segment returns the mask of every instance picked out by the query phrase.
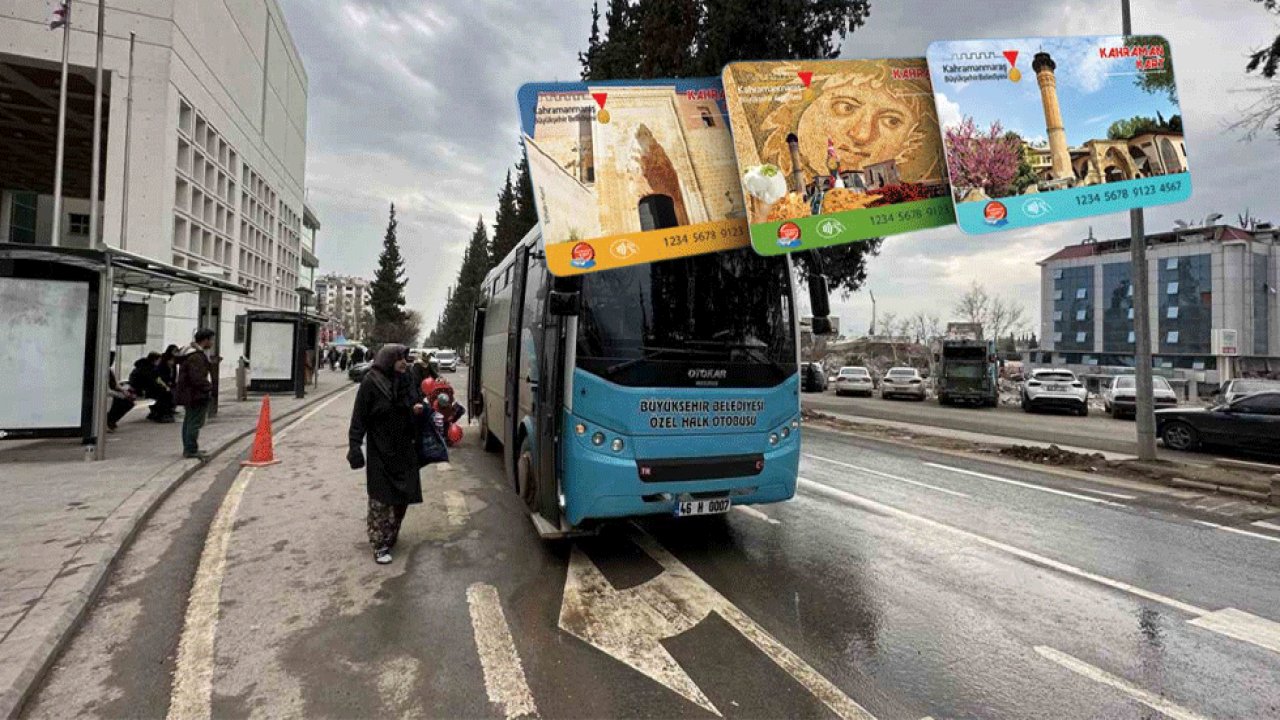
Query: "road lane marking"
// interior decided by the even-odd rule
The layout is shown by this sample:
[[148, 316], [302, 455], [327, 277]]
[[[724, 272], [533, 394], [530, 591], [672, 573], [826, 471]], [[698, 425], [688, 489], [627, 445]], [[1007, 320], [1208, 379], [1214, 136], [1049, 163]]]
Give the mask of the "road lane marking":
[[1093, 681], [1106, 685], [1121, 691], [1135, 700], [1175, 720], [1206, 720], [1206, 717], [1178, 705], [1166, 699], [1137, 686], [1126, 680], [1051, 647], [1045, 646], [1035, 646], [1035, 651], [1043, 657]]
[[[240, 470], [222, 501], [209, 529], [189, 596], [180, 639], [168, 713], [169, 720], [201, 720], [210, 717], [215, 655], [215, 640], [220, 608], [220, 598], [230, 540], [241, 500], [256, 468], [246, 467]], [[277, 440], [285, 437], [290, 431], [351, 391], [347, 389], [338, 393], [290, 424], [276, 435]]]
[[1124, 505], [1107, 500], [1030, 483], [936, 463], [926, 462], [926, 466], [980, 478], [992, 481], [1026, 488], [1072, 498], [1082, 500], [1087, 502], [1115, 507], [1124, 507]]
[[538, 711], [503, 611], [500, 598], [495, 587], [484, 583], [475, 583], [468, 587], [466, 593], [477, 651], [481, 664], [489, 701], [502, 708], [506, 718], [537, 717]]
[[1280, 525], [1264, 521], [1256, 521], [1250, 524], [1255, 526], [1273, 530], [1280, 531]]
[[[1225, 624], [1218, 622], [1192, 623], [1218, 633], [1262, 647], [1280, 652], [1280, 624], [1233, 608], [1227, 608], [1215, 612], [1117, 580], [1105, 577], [1029, 551], [924, 517], [805, 478], [799, 477], [798, 487], [875, 512], [909, 520], [971, 540], [1042, 566], [1084, 579], [1182, 611], [1197, 618], [1225, 614], [1235, 620], [1237, 626], [1243, 622], [1254, 628], [1267, 628], [1270, 634], [1230, 633], [1224, 631]], [[1213, 523], [1195, 521], [1203, 524], [1218, 527]]]
[[1215, 529], [1221, 528], [1222, 525], [1213, 522], [1196, 519], [1192, 522]]
[[467, 521], [469, 512], [465, 497], [459, 492], [455, 490], [446, 490], [444, 493], [444, 499], [447, 513], [449, 520], [452, 525], [459, 526], [465, 525]]
[[922, 487], [958, 497], [970, 498], [970, 495], [957, 491], [879, 471], [811, 454], [805, 453], [804, 457], [815, 460], [828, 463], [876, 476]]
[[1272, 650], [1273, 652], [1280, 653], [1280, 624], [1245, 612], [1234, 608], [1226, 608], [1189, 621], [1191, 624], [1207, 629]]
[[1273, 542], [1280, 543], [1280, 537], [1257, 533], [1242, 529], [1202, 520], [1194, 520], [1195, 523], [1215, 529]]
[[772, 636], [657, 542], [652, 536], [633, 524], [630, 530], [630, 540], [663, 568], [662, 572], [640, 585], [620, 590], [614, 587], [578, 545], [572, 547], [558, 627], [719, 717], [721, 713], [662, 644], [661, 640], [683, 634], [715, 612], [837, 715], [848, 720], [875, 720], [868, 712]]
[[734, 509], [748, 516], [768, 523], [774, 525], [779, 525], [780, 521], [775, 519], [753, 507], [742, 505], [734, 505]]
[[1137, 498], [1137, 496], [1098, 490], [1089, 488], [1079, 487], [1074, 488], [1074, 490], [1123, 500], [1133, 500]]

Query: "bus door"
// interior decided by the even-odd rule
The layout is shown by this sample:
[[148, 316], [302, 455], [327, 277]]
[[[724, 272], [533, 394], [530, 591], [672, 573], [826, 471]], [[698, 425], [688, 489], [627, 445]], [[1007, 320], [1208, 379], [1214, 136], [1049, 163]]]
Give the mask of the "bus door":
[[[512, 268], [513, 275], [511, 287], [508, 330], [507, 359], [509, 366], [520, 357], [520, 341], [524, 312], [524, 301], [529, 251], [526, 245], [517, 246]], [[513, 481], [517, 478], [516, 461], [519, 450], [516, 442], [519, 419], [518, 408], [522, 377], [519, 372], [506, 372], [505, 382], [502, 439], [507, 477]]]
[[485, 322], [487, 309], [485, 304], [480, 304], [475, 308], [468, 363], [467, 408], [470, 418], [480, 418], [483, 407], [482, 382], [482, 372], [481, 368]]
[[540, 371], [540, 382], [536, 389], [535, 413], [537, 433], [536, 477], [538, 481], [536, 507], [538, 513], [554, 527], [560, 528], [559, 488], [562, 422], [566, 380], [565, 365], [567, 358], [566, 328], [573, 318], [553, 309], [552, 295], [558, 284], [581, 286], [575, 278], [556, 279], [549, 276], [544, 265], [545, 260], [540, 257], [541, 282], [538, 294], [539, 325], [537, 361]]

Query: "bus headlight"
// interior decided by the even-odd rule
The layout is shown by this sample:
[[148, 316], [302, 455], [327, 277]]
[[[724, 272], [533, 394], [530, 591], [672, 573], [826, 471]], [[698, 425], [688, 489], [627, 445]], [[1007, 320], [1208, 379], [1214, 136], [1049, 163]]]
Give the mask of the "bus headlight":
[[592, 435], [591, 440], [592, 444], [596, 446], [600, 446], [604, 444], [605, 440], [605, 436], [602, 432], [598, 431]]
[[585, 434], [587, 429], [585, 425], [581, 423], [577, 423], [575, 426], [575, 430], [576, 434], [580, 436]]
[[789, 437], [791, 433], [791, 428], [784, 426], [780, 431], [781, 438], [785, 440]]
[[779, 435], [776, 433], [771, 433], [768, 439], [770, 445], [777, 445], [779, 441]]
[[800, 425], [800, 421], [797, 419], [793, 419], [790, 424], [790, 425], [793, 430], [798, 429]]
[[620, 452], [624, 447], [624, 441], [620, 438], [615, 438], [610, 445], [611, 449], [615, 452]]

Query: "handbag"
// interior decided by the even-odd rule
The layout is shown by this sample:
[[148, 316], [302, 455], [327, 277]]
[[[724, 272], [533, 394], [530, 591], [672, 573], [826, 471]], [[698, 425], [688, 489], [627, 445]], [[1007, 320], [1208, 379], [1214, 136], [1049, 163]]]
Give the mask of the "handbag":
[[420, 468], [435, 463], [448, 462], [448, 451], [444, 439], [440, 437], [439, 433], [434, 423], [429, 420], [418, 424], [420, 429], [417, 446], [419, 464]]

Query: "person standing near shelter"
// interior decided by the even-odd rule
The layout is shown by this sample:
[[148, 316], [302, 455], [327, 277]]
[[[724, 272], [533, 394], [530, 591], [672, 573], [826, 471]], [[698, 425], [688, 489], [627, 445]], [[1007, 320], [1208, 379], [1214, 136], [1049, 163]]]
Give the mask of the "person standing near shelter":
[[[356, 396], [349, 431], [349, 450], [347, 458], [352, 469], [366, 468], [366, 487], [368, 496], [367, 533], [378, 565], [392, 562], [391, 549], [395, 546], [408, 505], [422, 503], [418, 448], [419, 434], [416, 416], [423, 415], [424, 407], [421, 396], [413, 386], [406, 372], [408, 365], [408, 350], [404, 345], [390, 344], [379, 349], [371, 369], [365, 374]], [[367, 445], [367, 459], [361, 448], [362, 441]]]
[[108, 385], [107, 392], [112, 401], [108, 411], [106, 428], [108, 433], [116, 432], [118, 421], [124, 417], [135, 405], [133, 392], [128, 388], [121, 386], [118, 381], [114, 369], [116, 354], [114, 350], [110, 354], [108, 373]]
[[339, 362], [339, 366], [341, 370], [345, 372], [347, 370], [350, 356], [350, 352], [348, 350], [344, 350], [341, 355]]
[[175, 395], [175, 401], [185, 407], [182, 429], [183, 458], [207, 459], [207, 453], [199, 451], [198, 440], [199, 432], [205, 423], [212, 398], [212, 374], [221, 358], [209, 357], [208, 352], [213, 347], [214, 331], [206, 328], [196, 332], [192, 344], [180, 352]]

